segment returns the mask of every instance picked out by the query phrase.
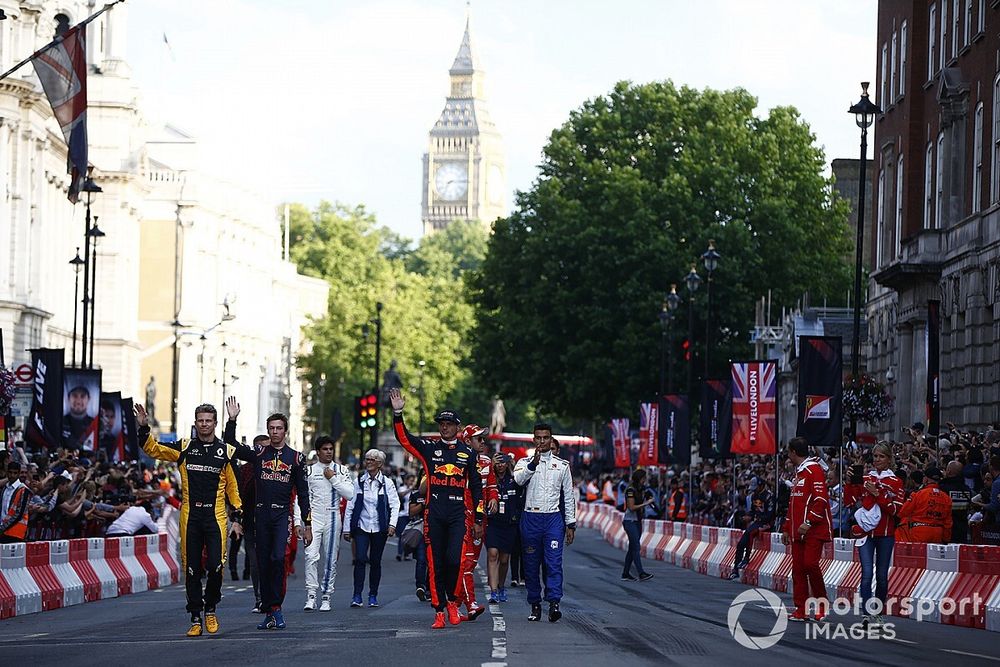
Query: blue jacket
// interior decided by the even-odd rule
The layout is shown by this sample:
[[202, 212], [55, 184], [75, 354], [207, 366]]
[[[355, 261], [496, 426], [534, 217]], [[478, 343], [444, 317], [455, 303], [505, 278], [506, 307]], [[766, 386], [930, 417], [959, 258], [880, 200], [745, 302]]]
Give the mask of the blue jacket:
[[[387, 532], [390, 524], [390, 517], [389, 504], [387, 492], [397, 493], [393, 486], [388, 492], [386, 488], [387, 477], [382, 476], [382, 481], [378, 490], [377, 508], [379, 532]], [[364, 494], [365, 485], [357, 479], [355, 486], [357, 493], [352, 501], [350, 520], [350, 532], [355, 534], [359, 529], [361, 515], [365, 507]]]

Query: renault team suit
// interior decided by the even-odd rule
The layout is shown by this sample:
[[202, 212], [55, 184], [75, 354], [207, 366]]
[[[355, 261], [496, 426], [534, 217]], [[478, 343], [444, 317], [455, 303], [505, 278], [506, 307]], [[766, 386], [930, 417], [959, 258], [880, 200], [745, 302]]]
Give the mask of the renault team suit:
[[[537, 466], [533, 465], [532, 458], [521, 458], [514, 467], [513, 477], [518, 484], [526, 487], [524, 508], [521, 517], [521, 530], [523, 561], [523, 574], [527, 591], [527, 603], [533, 606], [540, 604], [542, 597], [542, 584], [538, 573], [543, 561], [545, 566], [545, 600], [558, 606], [563, 594], [562, 558], [566, 528], [575, 528], [576, 503], [569, 463], [550, 451], [541, 454]], [[560, 512], [561, 499], [563, 507]]]
[[[257, 450], [235, 442], [236, 422], [231, 419], [227, 423], [225, 435], [236, 446], [236, 457], [254, 466], [255, 493], [256, 505], [254, 509], [255, 545], [259, 575], [262, 610], [267, 614], [281, 610], [285, 592], [285, 551], [291, 535], [293, 490], [296, 494], [303, 526], [311, 527], [312, 522], [305, 459], [303, 455], [286, 444], [279, 448], [266, 444]], [[281, 628], [283, 624], [279, 622], [275, 627]]]
[[[307, 476], [310, 505], [313, 512], [313, 540], [305, 549], [305, 573], [308, 610], [314, 610], [318, 591], [322, 596], [323, 611], [329, 611], [329, 600], [335, 586], [341, 529], [340, 499], [353, 497], [354, 485], [347, 468], [335, 462], [324, 464], [318, 461], [309, 466]], [[302, 515], [300, 507], [297, 503], [294, 509], [294, 526], [302, 526]], [[325, 474], [326, 469], [331, 469], [334, 476], [327, 478]]]
[[[457, 441], [449, 442], [420, 438], [409, 433], [404, 426], [402, 414], [394, 413], [393, 426], [397, 441], [423, 464], [428, 482], [427, 506], [425, 512], [425, 529], [429, 546], [428, 562], [432, 605], [437, 612], [443, 612], [447, 604], [450, 623], [459, 623], [455, 592], [461, 567], [466, 511], [465, 491], [467, 487], [473, 503], [478, 506], [482, 499], [481, 479], [476, 467], [476, 455], [469, 447]], [[441, 412], [438, 417], [458, 422], [458, 416], [450, 412]], [[482, 514], [477, 513], [475, 520], [481, 526]]]
[[[145, 453], [156, 459], [178, 463], [181, 480], [182, 500], [179, 523], [182, 566], [184, 570], [188, 612], [199, 617], [202, 611], [213, 615], [220, 599], [224, 564], [226, 560], [227, 497], [234, 510], [234, 521], [240, 521], [242, 507], [235, 476], [231, 463], [235, 448], [216, 438], [212, 443], [204, 443], [197, 439], [170, 443], [158, 443], [150, 433], [150, 427], [146, 425], [138, 428], [138, 438]], [[207, 568], [207, 579], [203, 596], [201, 579]], [[202, 556], [203, 551], [208, 553], [204, 569]]]

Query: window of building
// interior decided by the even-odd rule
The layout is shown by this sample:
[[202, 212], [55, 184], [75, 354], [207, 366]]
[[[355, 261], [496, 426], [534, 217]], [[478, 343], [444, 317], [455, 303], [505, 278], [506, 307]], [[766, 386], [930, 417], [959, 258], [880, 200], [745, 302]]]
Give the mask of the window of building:
[[985, 20], [986, 0], [979, 0], [977, 10], [977, 34], [985, 32]]
[[994, 81], [992, 112], [992, 150], [991, 173], [991, 204], [997, 203], [1000, 198], [1000, 75]]
[[[884, 194], [885, 186], [885, 171], [883, 167], [879, 174], [877, 200], [877, 215], [875, 235], [875, 264], [876, 268], [881, 268], [882, 262], [882, 247], [884, 242], [885, 198]], [[883, 165], [887, 164], [883, 161]]]
[[977, 106], [975, 111], [974, 132], [974, 150], [973, 161], [974, 165], [972, 181], [972, 209], [974, 213], [979, 212], [982, 207], [982, 190], [983, 186], [982, 182], [983, 160], [983, 134], [984, 106], [981, 101]]
[[884, 43], [881, 50], [880, 81], [880, 90], [878, 104], [884, 112], [889, 105], [886, 93], [888, 80], [887, 63], [888, 46]]
[[894, 245], [894, 257], [901, 257], [902, 224], [903, 208], [903, 157], [901, 154], [897, 162], [895, 202], [895, 214]]
[[944, 194], [943, 190], [944, 180], [944, 132], [938, 134], [937, 143], [936, 167], [935, 172], [936, 185], [934, 228], [941, 228], [944, 226], [942, 217], [944, 201]]
[[973, 0], [965, 0], [965, 18], [963, 38], [963, 47], [969, 45], [971, 41], [973, 21]]
[[943, 69], [947, 58], [948, 30], [948, 7], [947, 0], [942, 0], [940, 11], [940, 38], [938, 41], [938, 70]]
[[957, 58], [959, 54], [959, 47], [960, 21], [961, 17], [959, 0], [952, 0], [952, 24], [953, 22], [951, 33], [951, 58]]
[[929, 142], [926, 149], [925, 160], [924, 206], [923, 225], [925, 229], [930, 229], [934, 225], [931, 217], [932, 213], [933, 192], [932, 188], [933, 150], [933, 143]]
[[927, 79], [932, 80], [936, 71], [935, 66], [937, 45], [936, 41], [937, 29], [937, 15], [936, 4], [931, 4], [929, 8], [928, 43]]
[[67, 15], [60, 13], [55, 15], [54, 19], [55, 21], [55, 27], [54, 38], [62, 37], [70, 28], [70, 20]]
[[896, 81], [897, 65], [897, 49], [898, 45], [897, 41], [897, 33], [893, 32], [891, 40], [890, 69], [890, 73], [889, 98], [895, 98], [897, 89]]
[[898, 96], [903, 97], [905, 93], [906, 72], [907, 60], [908, 32], [908, 25], [905, 20], [901, 25], [900, 32], [900, 57], [899, 80]]

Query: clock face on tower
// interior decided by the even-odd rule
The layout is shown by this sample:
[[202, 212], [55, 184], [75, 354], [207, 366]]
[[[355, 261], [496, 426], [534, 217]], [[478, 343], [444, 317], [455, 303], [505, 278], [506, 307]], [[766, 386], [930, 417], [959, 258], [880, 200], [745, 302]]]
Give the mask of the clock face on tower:
[[456, 162], [449, 162], [441, 164], [437, 169], [435, 176], [435, 191], [440, 198], [447, 201], [455, 201], [466, 195], [468, 188], [468, 173], [466, 165]]

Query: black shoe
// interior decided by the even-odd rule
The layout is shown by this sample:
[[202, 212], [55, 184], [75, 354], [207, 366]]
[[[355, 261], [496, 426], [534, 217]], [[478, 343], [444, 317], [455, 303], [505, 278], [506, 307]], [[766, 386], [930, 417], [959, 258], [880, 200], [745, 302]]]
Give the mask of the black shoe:
[[541, 610], [541, 603], [535, 603], [531, 605], [531, 611], [528, 617], [528, 621], [540, 621], [542, 613]]
[[728, 578], [730, 581], [739, 580], [741, 575], [740, 574], [738, 570], [734, 570], [729, 576]]
[[424, 588], [420, 587], [416, 589], [416, 595], [418, 599], [422, 602], [427, 602], [427, 593]]
[[242, 577], [242, 580], [246, 581], [251, 579], [250, 578], [250, 574], [248, 570], [244, 570]]
[[648, 581], [648, 580], [653, 578], [653, 574], [646, 572], [642, 573], [639, 577], [639, 581]]
[[239, 581], [240, 579], [238, 575], [238, 572], [234, 570], [231, 570], [231, 577], [232, 581]]
[[253, 608], [251, 613], [258, 614], [259, 614], [263, 613], [262, 604], [258, 601]]
[[555, 623], [560, 619], [562, 615], [559, 606], [559, 602], [552, 602], [549, 606], [548, 618], [549, 622]]
[[510, 587], [515, 588], [519, 587], [520, 585], [519, 581], [515, 579], [512, 579], [510, 583]]
[[395, 558], [396, 558], [397, 561], [402, 561], [402, 556], [397, 554]]
[[636, 577], [632, 575], [629, 573], [623, 573], [621, 577], [621, 580], [626, 581], [637, 581]]

